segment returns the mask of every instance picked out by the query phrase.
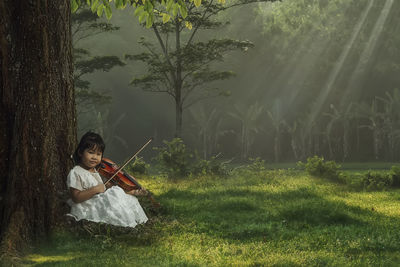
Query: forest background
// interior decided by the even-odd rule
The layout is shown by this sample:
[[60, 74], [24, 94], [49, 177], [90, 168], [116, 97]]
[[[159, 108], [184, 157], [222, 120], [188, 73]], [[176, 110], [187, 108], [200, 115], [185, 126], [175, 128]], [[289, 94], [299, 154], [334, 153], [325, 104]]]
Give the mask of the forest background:
[[[228, 92], [222, 96], [209, 98], [193, 105], [183, 111], [182, 138], [186, 144], [204, 158], [218, 155], [240, 161], [253, 157], [260, 157], [270, 162], [303, 160], [316, 154], [338, 161], [396, 161], [399, 157], [398, 149], [400, 137], [400, 96], [398, 90], [399, 79], [396, 73], [399, 68], [400, 56], [398, 44], [398, 3], [391, 1], [325, 1], [306, 0], [251, 4], [229, 9], [216, 15], [215, 19], [227, 24], [215, 29], [199, 31], [196, 37], [197, 41], [224, 38], [250, 41], [255, 46], [225, 54], [223, 61], [211, 63], [212, 67], [219, 70], [233, 71], [237, 76], [223, 81], [215, 81], [212, 85]], [[89, 37], [79, 42], [75, 47], [89, 49], [91, 56], [116, 56], [126, 65], [113, 68], [106, 74], [100, 71], [83, 76], [90, 84], [91, 91], [110, 97], [108, 104], [95, 98], [91, 105], [78, 106], [78, 137], [88, 130], [94, 130], [103, 134], [106, 140], [108, 155], [120, 161], [126, 158], [150, 136], [155, 136], [154, 145], [160, 146], [163, 140], [171, 140], [175, 135], [175, 106], [170, 95], [145, 92], [138, 86], [129, 85], [133, 78], [146, 74], [147, 65], [137, 60], [125, 60], [126, 54], [138, 54], [146, 49], [139, 42], [143, 36], [147, 42], [157, 44], [155, 32], [139, 25], [131, 10], [117, 10], [109, 22], [120, 29]], [[143, 152], [144, 158], [150, 158], [156, 152], [149, 150]], [[189, 35], [192, 30], [186, 29], [181, 36]]]

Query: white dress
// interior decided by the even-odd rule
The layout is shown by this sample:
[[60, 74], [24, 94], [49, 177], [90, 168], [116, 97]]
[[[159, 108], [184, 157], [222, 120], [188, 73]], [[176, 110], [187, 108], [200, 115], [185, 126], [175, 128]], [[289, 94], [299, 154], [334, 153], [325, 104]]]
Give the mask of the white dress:
[[[134, 227], [138, 224], [145, 223], [148, 219], [136, 197], [125, 193], [123, 189], [117, 186], [113, 186], [102, 193], [95, 195], [90, 199], [80, 203], [76, 203], [69, 199], [68, 203], [71, 207], [71, 211], [68, 215], [73, 217], [77, 220], [85, 219], [90, 221], [99, 222], [120, 226], [129, 227]], [[83, 191], [99, 184], [103, 182], [98, 172], [93, 173], [77, 165], [70, 172], [67, 179], [67, 186]]]

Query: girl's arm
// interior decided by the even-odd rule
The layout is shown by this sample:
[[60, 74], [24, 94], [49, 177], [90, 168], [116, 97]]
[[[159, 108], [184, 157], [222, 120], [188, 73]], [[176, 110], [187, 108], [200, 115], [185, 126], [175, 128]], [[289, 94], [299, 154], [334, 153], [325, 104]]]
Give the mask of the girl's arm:
[[91, 198], [95, 195], [99, 193], [103, 193], [105, 191], [105, 187], [104, 184], [99, 184], [99, 185], [92, 187], [86, 190], [81, 191], [77, 189], [70, 187], [71, 197], [74, 203], [79, 203], [83, 202]]

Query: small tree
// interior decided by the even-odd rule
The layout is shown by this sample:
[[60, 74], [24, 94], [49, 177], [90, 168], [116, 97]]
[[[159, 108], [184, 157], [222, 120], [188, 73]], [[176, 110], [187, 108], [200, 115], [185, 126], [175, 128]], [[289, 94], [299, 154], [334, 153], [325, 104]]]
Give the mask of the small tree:
[[152, 29], [158, 42], [157, 46], [141, 38], [140, 43], [147, 51], [139, 54], [127, 55], [127, 59], [143, 61], [147, 66], [147, 73], [132, 80], [131, 84], [144, 90], [151, 92], [165, 93], [174, 98], [176, 114], [176, 125], [175, 136], [181, 136], [182, 130], [182, 115], [184, 110], [197, 102], [207, 98], [231, 94], [228, 90], [212, 86], [213, 82], [230, 78], [234, 76], [234, 72], [221, 70], [212, 67], [212, 63], [221, 62], [227, 53], [238, 50], [246, 51], [250, 47], [254, 47], [250, 41], [241, 41], [227, 38], [223, 39], [212, 39], [202, 42], [196, 40], [199, 30], [210, 30], [222, 27], [223, 23], [214, 19], [218, 13], [231, 7], [250, 3], [245, 1], [235, 2], [228, 6], [208, 0], [202, 2], [201, 7], [197, 8], [195, 2], [187, 2], [187, 10], [180, 9], [182, 15], [177, 15], [174, 19], [170, 19], [169, 15], [164, 15], [159, 18], [155, 18]]
[[88, 6], [82, 5], [76, 12], [71, 15], [73, 46], [74, 70], [74, 81], [76, 98], [78, 121], [83, 121], [82, 116], [90, 116], [89, 120], [86, 118], [87, 121], [95, 121], [97, 125], [88, 125], [77, 128], [98, 128], [98, 125], [102, 126], [102, 120], [93, 119], [98, 117], [102, 106], [103, 107], [111, 102], [111, 97], [105, 94], [91, 88], [91, 84], [86, 78], [87, 75], [100, 71], [109, 72], [113, 67], [126, 65], [116, 56], [91, 56], [90, 50], [82, 46], [81, 41], [102, 34], [120, 29], [107, 22], [103, 22], [97, 15], [92, 13]]

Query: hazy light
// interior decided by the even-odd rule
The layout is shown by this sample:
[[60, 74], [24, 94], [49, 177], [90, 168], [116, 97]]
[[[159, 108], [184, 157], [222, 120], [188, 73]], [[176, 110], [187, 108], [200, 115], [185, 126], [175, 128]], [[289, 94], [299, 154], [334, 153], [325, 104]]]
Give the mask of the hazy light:
[[369, 4], [368, 4], [358, 22], [356, 25], [350, 38], [333, 69], [330, 74], [328, 79], [325, 85], [322, 89], [313, 107], [310, 115], [307, 121], [307, 129], [311, 130], [311, 126], [317, 115], [320, 114], [322, 106], [324, 105], [327, 98], [332, 89], [332, 87], [339, 73], [342, 68], [345, 61], [356, 39], [359, 34], [368, 14], [371, 9], [374, 0], [370, 0]]
[[343, 99], [348, 99], [350, 94], [354, 94], [355, 91], [359, 91], [358, 86], [360, 79], [360, 75], [364, 73], [368, 64], [367, 64], [370, 60], [373, 52], [376, 46], [378, 40], [382, 32], [385, 23], [387, 19], [392, 6], [395, 0], [386, 0], [386, 2], [372, 31], [371, 35], [361, 55], [358, 63], [352, 75], [345, 92]]

